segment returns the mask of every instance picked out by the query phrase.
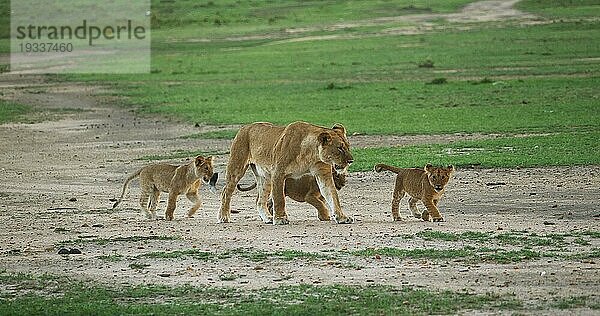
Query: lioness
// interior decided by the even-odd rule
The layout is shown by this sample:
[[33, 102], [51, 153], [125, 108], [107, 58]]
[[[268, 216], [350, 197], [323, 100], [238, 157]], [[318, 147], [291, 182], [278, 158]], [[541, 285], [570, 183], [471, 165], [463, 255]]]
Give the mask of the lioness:
[[194, 204], [188, 212], [188, 217], [192, 217], [201, 206], [201, 202], [198, 191], [202, 181], [208, 183], [213, 177], [213, 157], [205, 158], [201, 156], [197, 156], [194, 160], [184, 165], [178, 166], [161, 163], [147, 166], [142, 168], [127, 178], [123, 186], [122, 193], [118, 201], [114, 202], [113, 209], [117, 207], [122, 200], [129, 182], [139, 176], [141, 192], [140, 203], [142, 211], [146, 213], [147, 217], [152, 219], [156, 219], [156, 208], [160, 192], [169, 193], [167, 209], [165, 214], [166, 220], [173, 220], [177, 197], [181, 194], [185, 193], [187, 198]]
[[[392, 205], [392, 216], [394, 221], [403, 221], [399, 214], [399, 203], [406, 193], [410, 194], [409, 205], [410, 209], [415, 217], [428, 221], [432, 218], [434, 222], [444, 220], [439, 211], [437, 205], [442, 196], [445, 191], [445, 187], [453, 173], [455, 169], [452, 165], [445, 167], [434, 167], [430, 164], [427, 164], [424, 169], [410, 168], [399, 168], [383, 164], [376, 164], [375, 171], [380, 172], [384, 170], [392, 171], [397, 174], [393, 196]], [[420, 199], [428, 209], [419, 214], [416, 204]]]
[[[307, 174], [298, 179], [286, 179], [285, 184], [285, 196], [287, 196], [298, 202], [307, 202], [316, 208], [318, 212], [318, 218], [322, 221], [329, 221], [330, 219], [329, 212], [324, 198], [321, 194], [316, 180], [314, 176]], [[337, 190], [341, 190], [346, 185], [346, 174], [337, 172], [334, 168], [331, 168], [334, 183]], [[243, 192], [251, 190], [256, 187], [256, 182], [248, 187], [243, 187], [239, 184], [237, 185], [237, 189]], [[255, 165], [250, 163], [250, 166], [256, 178], [258, 175]], [[270, 198], [268, 201], [268, 208], [272, 211], [273, 207], [273, 203]]]
[[[345, 169], [354, 161], [350, 152], [345, 128], [338, 123], [330, 129], [303, 122], [296, 122], [285, 126], [276, 126], [270, 123], [255, 123], [242, 127], [234, 139], [230, 149], [231, 156], [227, 166], [226, 183], [222, 191], [219, 222], [230, 222], [230, 207], [231, 197], [239, 180], [243, 177], [250, 163], [256, 165], [258, 191], [257, 208], [259, 215], [264, 222], [279, 225], [289, 223], [285, 209], [285, 199], [284, 186], [286, 179], [293, 178], [297, 179], [307, 174], [311, 174], [315, 177], [321, 193], [328, 205], [329, 213], [337, 223], [352, 223], [353, 219], [345, 215], [342, 211], [330, 168]], [[274, 214], [267, 208], [267, 200], [272, 196], [274, 208]]]

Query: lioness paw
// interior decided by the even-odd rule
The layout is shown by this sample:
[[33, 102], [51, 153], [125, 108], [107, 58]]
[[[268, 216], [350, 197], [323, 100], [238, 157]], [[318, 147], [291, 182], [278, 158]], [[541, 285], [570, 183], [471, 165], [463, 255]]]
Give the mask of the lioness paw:
[[230, 221], [230, 220], [229, 216], [219, 216], [218, 223], [229, 223]]
[[276, 225], [285, 225], [289, 224], [289, 220], [286, 218], [274, 218], [273, 220], [273, 224]]

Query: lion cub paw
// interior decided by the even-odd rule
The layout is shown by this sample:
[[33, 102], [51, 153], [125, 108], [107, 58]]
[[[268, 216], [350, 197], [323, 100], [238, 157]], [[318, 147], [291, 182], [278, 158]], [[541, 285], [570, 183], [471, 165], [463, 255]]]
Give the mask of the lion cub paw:
[[347, 217], [337, 218], [336, 216], [335, 221], [338, 224], [350, 224], [354, 223], [354, 219], [352, 217], [348, 216]]
[[399, 216], [397, 217], [393, 217], [393, 221], [403, 221], [401, 222], [405, 221], [405, 219]]
[[230, 221], [230, 220], [229, 216], [219, 216], [218, 223], [229, 223]]
[[276, 225], [285, 225], [289, 224], [289, 220], [286, 218], [274, 218], [273, 220], [273, 224]]
[[433, 218], [433, 222], [443, 222], [445, 221], [443, 217], [438, 217], [440, 218]]

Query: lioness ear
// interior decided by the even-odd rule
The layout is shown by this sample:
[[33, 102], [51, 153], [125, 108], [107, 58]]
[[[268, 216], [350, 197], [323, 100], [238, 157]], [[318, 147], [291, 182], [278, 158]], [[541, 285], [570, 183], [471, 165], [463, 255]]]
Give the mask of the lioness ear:
[[324, 145], [328, 144], [331, 140], [332, 139], [330, 134], [326, 132], [322, 132], [318, 137], [318, 140], [320, 144]]
[[206, 159], [202, 156], [197, 156], [195, 159], [195, 164], [196, 166], [200, 166], [200, 165], [204, 164], [205, 160]]
[[337, 130], [341, 131], [344, 136], [346, 136], [346, 130], [344, 126], [342, 124], [336, 123], [332, 128], [333, 130]]

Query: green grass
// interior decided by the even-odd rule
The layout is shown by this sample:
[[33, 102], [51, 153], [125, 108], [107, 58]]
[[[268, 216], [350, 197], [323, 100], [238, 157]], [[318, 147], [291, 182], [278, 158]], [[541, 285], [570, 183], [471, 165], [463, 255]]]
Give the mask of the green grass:
[[523, 0], [517, 4], [517, 8], [526, 11], [548, 17], [555, 18], [565, 17], [569, 18], [582, 17], [596, 17], [600, 16], [600, 3], [595, 0]]
[[154, 236], [135, 236], [121, 237], [103, 238], [99, 238], [81, 239], [65, 241], [60, 243], [61, 245], [74, 244], [89, 244], [106, 245], [112, 243], [126, 242], [124, 243], [133, 242], [146, 242], [156, 240], [179, 240], [182, 238], [175, 236]]
[[[551, 24], [523, 26], [512, 23], [474, 24], [463, 30], [443, 21], [448, 29], [413, 35], [379, 36], [378, 32], [398, 25], [394, 22], [340, 29], [325, 29], [332, 24], [386, 16], [425, 12], [451, 12], [471, 1], [386, 1], [382, 0], [328, 1], [194, 1], [188, 0], [163, 2], [154, 0], [152, 73], [139, 75], [66, 75], [57, 78], [106, 85], [125, 99], [126, 106], [134, 105], [140, 113], [166, 115], [194, 123], [224, 125], [269, 121], [279, 124], [302, 120], [325, 126], [338, 122], [345, 124], [350, 133], [403, 135], [408, 134], [486, 133], [518, 134], [557, 133], [552, 135], [477, 141], [447, 145], [415, 146], [403, 148], [357, 150], [353, 171], [370, 169], [374, 163], [387, 161], [402, 166], [421, 166], [428, 162], [450, 163], [458, 166], [515, 167], [598, 164], [598, 145], [593, 141], [600, 129], [600, 115], [597, 110], [600, 63], [597, 58], [600, 45], [597, 36], [600, 22], [592, 19], [580, 20], [571, 18], [598, 16], [598, 4], [591, 0], [525, 0], [518, 6], [536, 13], [568, 18]], [[200, 152], [184, 150], [166, 155], [144, 156], [142, 160], [176, 159], [192, 156]], [[234, 135], [233, 129], [193, 135], [189, 137], [228, 139]], [[283, 41], [303, 35], [341, 35], [332, 40]], [[306, 33], [292, 35], [283, 30], [292, 27], [307, 27]], [[257, 37], [239, 37], [245, 35], [262, 35]]]
[[5, 101], [0, 99], [0, 124], [12, 122], [22, 122], [27, 120], [25, 116], [31, 112], [31, 106], [20, 105]]
[[447, 259], [466, 258], [474, 256], [475, 252], [473, 248], [451, 249], [447, 249], [443, 250], [430, 248], [404, 249], [386, 247], [384, 248], [372, 248], [350, 252], [354, 255], [366, 257], [381, 256], [399, 258], [403, 259], [407, 258], [418, 259]]
[[[156, 73], [145, 75], [121, 75], [68, 76], [72, 79], [110, 84], [143, 112], [173, 116], [197, 123], [220, 124], [242, 124], [258, 121], [272, 121], [280, 125], [301, 119], [326, 126], [338, 122], [345, 123], [350, 132], [373, 134], [421, 134], [467, 132], [515, 132], [563, 130], [579, 126], [598, 127], [598, 116], [595, 112], [598, 80], [599, 63], [586, 58], [596, 57], [600, 44], [594, 37], [600, 22], [562, 23], [524, 27], [486, 28], [409, 36], [393, 36], [272, 44], [270, 40], [197, 43], [159, 43], [154, 44], [153, 67]], [[442, 75], [447, 79], [447, 84], [431, 85], [425, 84]], [[421, 68], [417, 65], [428, 58], [434, 62], [434, 68]], [[478, 83], [486, 77], [493, 83]], [[328, 89], [331, 85], [345, 89]]]
[[193, 258], [199, 260], [215, 260], [233, 257], [240, 257], [255, 262], [262, 262], [274, 259], [288, 261], [299, 259], [316, 260], [330, 259], [332, 257], [316, 253], [312, 253], [296, 250], [264, 251], [251, 248], [239, 248], [219, 254], [195, 249], [181, 250], [166, 252], [161, 251], [148, 253], [137, 256], [140, 258], [153, 258], [166, 259]]
[[418, 248], [419, 249], [402, 249], [385, 247], [387, 248], [372, 248], [350, 252], [354, 256], [371, 257], [378, 256], [405, 259], [453, 260], [456, 260], [477, 263], [484, 262], [488, 262], [500, 264], [505, 264], [538, 259], [542, 257], [554, 257], [559, 256], [550, 253], [544, 254], [530, 249], [508, 250], [497, 248], [479, 248], [467, 247], [452, 249]]
[[550, 306], [561, 310], [566, 310], [578, 308], [589, 308], [593, 310], [600, 310], [600, 302], [597, 297], [583, 296], [576, 296], [572, 297], [556, 299]]
[[236, 135], [238, 131], [238, 129], [227, 129], [223, 130], [219, 130], [199, 133], [184, 136], [181, 138], [188, 139], [233, 139]]
[[[368, 314], [402, 315], [445, 314], [477, 310], [482, 311], [513, 310], [522, 308], [522, 302], [512, 296], [503, 296], [488, 294], [482, 295], [470, 294], [462, 292], [440, 291], [407, 287], [398, 288], [389, 286], [358, 286], [336, 285], [317, 286], [307, 285], [285, 286], [247, 291], [238, 288], [185, 286], [175, 287], [148, 285], [117, 287], [78, 281], [45, 275], [40, 277], [21, 274], [10, 274], [6, 272], [0, 274], [1, 283], [3, 287], [9, 286], [17, 291], [9, 294], [0, 294], [0, 315], [23, 314], [38, 314], [51, 315], [80, 314], [108, 315], [123, 314], [204, 314], [219, 315], [225, 314], [264, 315], [307, 315], [312, 314], [329, 315]], [[232, 276], [223, 276], [228, 280]]]
[[600, 164], [600, 146], [597, 141], [600, 136], [600, 131], [575, 131], [571, 133], [560, 133], [547, 135], [518, 137], [504, 137], [500, 138], [469, 141], [460, 141], [449, 144], [416, 145], [412, 146], [357, 149], [352, 150], [355, 161], [351, 166], [351, 171], [366, 171], [373, 170], [373, 166], [378, 163], [384, 163], [401, 167], [421, 167], [429, 163], [440, 165], [447, 165], [452, 164], [459, 167], [466, 167], [477, 166], [486, 168], [501, 167], [565, 166], [572, 165], [591, 165]]
[[591, 245], [591, 240], [597, 232], [593, 231], [576, 232], [568, 233], [557, 233], [541, 235], [517, 231], [511, 231], [503, 233], [468, 231], [461, 233], [454, 233], [439, 231], [422, 231], [415, 234], [414, 237], [418, 237], [427, 240], [438, 240], [450, 242], [477, 242], [478, 244], [487, 243], [491, 243], [495, 245], [510, 245], [528, 248], [537, 247], [567, 247], [571, 245], [580, 245], [582, 246]]
[[[320, 1], [305, 1], [295, 0], [273, 1], [239, 1], [231, 0], [209, 1], [199, 1], [187, 0], [172, 2], [153, 0], [152, 7], [154, 12], [152, 21], [153, 35], [162, 38], [188, 38], [192, 36], [214, 38], [222, 38], [227, 36], [272, 33], [281, 33], [285, 28], [315, 27], [319, 29], [330, 24], [376, 17], [400, 15], [415, 13], [450, 12], [473, 0], [450, 0], [433, 2], [425, 0], [397, 0], [392, 3], [382, 0]], [[174, 27], [178, 28], [178, 32], [170, 32]]]
[[168, 154], [158, 155], [149, 155], [143, 156], [137, 159], [138, 160], [152, 161], [157, 160], [179, 159], [196, 157], [200, 155], [206, 157], [210, 156], [227, 154], [227, 152], [209, 151], [210, 152], [198, 150], [181, 150], [177, 150], [173, 152]]
[[177, 259], [186, 257], [204, 261], [209, 260], [215, 260], [221, 257], [211, 252], [203, 251], [195, 249], [190, 249], [188, 250], [180, 250], [168, 252], [164, 252], [160, 251], [143, 254], [138, 256], [140, 258], [166, 259]]

